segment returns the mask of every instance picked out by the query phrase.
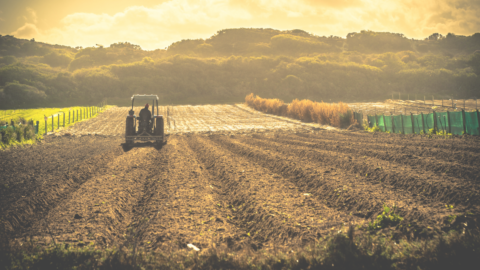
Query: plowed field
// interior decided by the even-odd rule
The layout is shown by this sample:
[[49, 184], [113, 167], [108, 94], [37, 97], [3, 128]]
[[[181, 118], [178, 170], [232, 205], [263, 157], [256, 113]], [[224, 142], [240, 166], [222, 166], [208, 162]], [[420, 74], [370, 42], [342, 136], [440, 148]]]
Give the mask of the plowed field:
[[105, 136], [47, 136], [44, 143], [31, 147], [0, 152], [0, 217], [2, 237], [22, 243], [25, 236], [32, 236], [43, 245], [53, 240], [79, 246], [93, 243], [99, 247], [127, 245], [133, 241], [147, 250], [185, 250], [190, 243], [202, 249], [214, 245], [225, 245], [234, 249], [248, 247], [255, 250], [299, 247], [334, 232], [345, 232], [350, 224], [363, 228], [382, 212], [384, 204], [397, 206], [396, 213], [405, 218], [398, 225], [384, 228], [379, 231], [394, 238], [428, 238], [451, 229], [466, 230], [476, 228], [480, 211], [479, 204], [480, 140], [474, 138], [446, 140], [415, 136], [329, 130], [292, 120], [254, 112], [241, 105], [225, 106], [192, 106], [162, 107], [161, 111], [167, 118], [167, 141], [161, 148], [142, 142], [131, 148], [123, 146], [124, 120], [129, 108], [112, 108], [96, 118], [79, 123], [72, 129], [64, 130], [56, 135], [68, 133], [73, 135], [100, 134]]

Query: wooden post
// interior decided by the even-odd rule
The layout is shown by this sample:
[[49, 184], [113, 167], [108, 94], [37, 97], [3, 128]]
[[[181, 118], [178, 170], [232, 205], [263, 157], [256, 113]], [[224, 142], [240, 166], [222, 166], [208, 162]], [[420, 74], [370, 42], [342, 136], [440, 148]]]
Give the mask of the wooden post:
[[413, 113], [411, 113], [410, 117], [411, 115], [412, 129], [412, 134], [415, 134], [414, 124], [414, 120]]
[[448, 133], [451, 133], [451, 124], [450, 117], [450, 113], [447, 109], [447, 120], [445, 120], [449, 122], [446, 122], [446, 126], [448, 123]]
[[424, 133], [425, 134], [426, 134], [425, 125], [424, 115], [422, 111], [421, 115], [422, 117], [422, 129]]
[[36, 121], [36, 126], [35, 131], [36, 129], [36, 134], [38, 134], [39, 130], [39, 121]]
[[463, 130], [463, 135], [467, 134], [466, 133], [466, 123], [465, 114], [465, 110], [462, 110], [462, 114]]
[[54, 132], [54, 117], [52, 114], [52, 132]]
[[402, 134], [405, 134], [404, 123], [403, 119], [403, 115], [401, 114], [400, 113], [401, 118], [402, 128]]
[[382, 114], [384, 125], [384, 131], [387, 131], [385, 119], [385, 114], [386, 113]]
[[432, 111], [434, 120], [433, 123], [434, 121], [434, 127], [433, 127], [435, 134], [437, 130], [437, 118], [436, 113], [433, 109]]
[[477, 120], [479, 128], [478, 127], [479, 130], [478, 130], [480, 134], [480, 115], [478, 108], [476, 111], [477, 113]]
[[395, 133], [395, 127], [393, 115], [391, 115], [392, 129], [392, 133]]
[[44, 118], [45, 122], [45, 134], [46, 136], [48, 131], [47, 126], [47, 119], [49, 119], [45, 116]]

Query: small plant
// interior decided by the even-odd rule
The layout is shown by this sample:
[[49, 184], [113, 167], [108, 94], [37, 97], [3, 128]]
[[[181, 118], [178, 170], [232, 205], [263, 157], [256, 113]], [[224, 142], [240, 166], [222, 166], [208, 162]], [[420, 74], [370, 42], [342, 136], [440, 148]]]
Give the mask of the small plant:
[[452, 205], [446, 204], [445, 206], [446, 208], [451, 210], [452, 209], [454, 208], [454, 205]]
[[452, 223], [456, 218], [458, 216], [454, 215], [449, 215], [447, 219], [448, 223]]
[[373, 133], [377, 132], [381, 132], [381, 129], [377, 126], [373, 126], [372, 128], [368, 128], [366, 129], [370, 132], [375, 132]]
[[386, 227], [395, 225], [399, 223], [399, 222], [403, 220], [404, 219], [397, 214], [395, 214], [396, 207], [394, 204], [391, 208], [384, 204], [383, 206], [384, 210], [382, 214], [378, 215], [376, 219], [373, 223], [369, 221], [368, 229], [371, 230], [381, 229]]

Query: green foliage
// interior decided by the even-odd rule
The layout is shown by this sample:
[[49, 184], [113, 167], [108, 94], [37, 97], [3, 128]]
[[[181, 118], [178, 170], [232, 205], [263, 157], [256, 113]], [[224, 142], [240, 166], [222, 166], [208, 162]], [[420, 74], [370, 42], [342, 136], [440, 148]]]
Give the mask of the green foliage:
[[366, 130], [370, 132], [381, 132], [381, 130], [378, 126], [374, 126], [370, 128], [370, 126], [369, 128], [368, 125]]
[[72, 60], [71, 58], [65, 55], [57, 53], [58, 52], [52, 52], [48, 54], [44, 56], [43, 55], [42, 62], [47, 64], [51, 66], [52, 67], [56, 67], [60, 66], [65, 67], [69, 65], [69, 64]]
[[369, 222], [368, 229], [371, 230], [381, 229], [389, 226], [393, 226], [398, 224], [399, 222], [403, 220], [403, 218], [397, 214], [395, 214], [396, 207], [394, 204], [391, 208], [384, 204], [383, 206], [384, 210], [381, 214], [377, 216], [376, 220], [372, 223], [373, 222]]
[[2, 135], [2, 143], [5, 144], [10, 144], [16, 140], [16, 134], [14, 129], [12, 129], [14, 128], [10, 126], [6, 128], [1, 130], [0, 131]]
[[[469, 36], [458, 36], [451, 34], [444, 37], [433, 35], [427, 40], [411, 40], [401, 34], [364, 31], [349, 34], [347, 38], [315, 36], [299, 29], [284, 31], [269, 29], [222, 29], [208, 39], [184, 40], [173, 43], [165, 50], [143, 51], [140, 46], [125, 42], [115, 43], [107, 47], [99, 46], [78, 49], [23, 40], [8, 36], [0, 36], [0, 105], [4, 108], [46, 106], [66, 106], [84, 104], [95, 104], [104, 98], [123, 100], [136, 93], [145, 92], [159, 95], [162, 104], [185, 103], [200, 100], [207, 102], [232, 101], [241, 102], [246, 95], [253, 92], [261, 96], [279, 98], [289, 103], [292, 99], [322, 101], [381, 100], [390, 97], [390, 92], [400, 92], [404, 94], [449, 94], [454, 88], [458, 98], [475, 96], [480, 80], [476, 67], [480, 53], [472, 54], [480, 40], [480, 34]], [[34, 99], [5, 93], [7, 83], [24, 85], [20, 91], [39, 94], [43, 91], [47, 98]]]
[[14, 81], [14, 82], [7, 83], [4, 89], [4, 94], [5, 98], [11, 100], [9, 101], [13, 103], [19, 107], [25, 107], [25, 104], [29, 104], [37, 105], [46, 98], [45, 92], [38, 89], [32, 86], [24, 84], [19, 83]]
[[17, 62], [16, 56], [15, 58], [13, 55], [5, 55], [7, 56], [0, 57], [0, 64], [2, 64], [9, 65]]

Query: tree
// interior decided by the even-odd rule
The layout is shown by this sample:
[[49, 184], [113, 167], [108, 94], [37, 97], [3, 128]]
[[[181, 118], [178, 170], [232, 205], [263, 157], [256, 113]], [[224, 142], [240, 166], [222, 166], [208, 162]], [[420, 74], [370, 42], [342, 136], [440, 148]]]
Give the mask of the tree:
[[480, 50], [476, 50], [478, 51], [475, 51], [467, 62], [468, 65], [473, 69], [474, 73], [478, 76], [480, 76]]
[[13, 105], [19, 107], [32, 107], [40, 104], [47, 96], [44, 92], [32, 86], [27, 85], [18, 83], [18, 81], [13, 81], [15, 82], [7, 83], [3, 91], [6, 99], [13, 101]]

